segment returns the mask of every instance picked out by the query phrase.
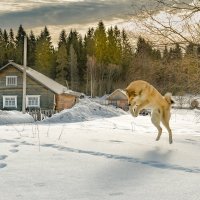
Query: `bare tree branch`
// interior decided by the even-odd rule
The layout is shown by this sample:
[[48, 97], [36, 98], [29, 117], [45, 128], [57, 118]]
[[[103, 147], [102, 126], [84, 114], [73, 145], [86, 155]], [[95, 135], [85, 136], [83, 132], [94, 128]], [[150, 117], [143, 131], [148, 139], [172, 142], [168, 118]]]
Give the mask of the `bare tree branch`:
[[144, 5], [141, 9], [141, 13], [137, 17], [136, 21], [140, 27], [141, 32], [144, 31], [147, 36], [148, 34], [151, 40], [156, 41], [162, 43], [174, 43], [185, 44], [189, 43], [198, 44], [200, 41], [199, 37], [200, 33], [200, 27], [197, 16], [200, 18], [200, 1], [195, 1], [192, 3], [188, 3], [185, 1], [173, 0], [169, 1], [159, 0], [155, 0], [156, 4], [154, 9], [147, 9]]

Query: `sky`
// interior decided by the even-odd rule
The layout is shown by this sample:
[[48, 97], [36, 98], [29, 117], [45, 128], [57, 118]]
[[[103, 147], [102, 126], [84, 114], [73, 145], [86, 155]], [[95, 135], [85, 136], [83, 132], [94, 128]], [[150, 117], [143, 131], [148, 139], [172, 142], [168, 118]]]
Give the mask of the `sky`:
[[[137, 39], [139, 30], [139, 28], [137, 24], [133, 22], [134, 14], [139, 12], [142, 7], [153, 8], [157, 6], [156, 0], [85, 0], [0, 0], [0, 28], [9, 30], [11, 27], [16, 33], [21, 23], [28, 34], [32, 29], [36, 36], [40, 34], [41, 30], [43, 30], [45, 25], [48, 28], [52, 37], [52, 41], [55, 47], [58, 41], [59, 35], [64, 28], [68, 34], [71, 29], [75, 29], [83, 36], [87, 32], [88, 28], [97, 26], [99, 21], [103, 21], [106, 27], [106, 28], [117, 25], [121, 29], [123, 28], [131, 33], [132, 38], [135, 32], [136, 32], [135, 38]], [[167, 0], [164, 2], [171, 1]], [[189, 1], [191, 0], [184, 0]]]
[[26, 31], [33, 30], [36, 35], [40, 33], [44, 26], [48, 27], [50, 32], [54, 39], [56, 39], [63, 28], [68, 32], [71, 29], [75, 29], [81, 33], [85, 34], [89, 27], [96, 27], [98, 23], [101, 19], [107, 27], [110, 26], [119, 25], [125, 23], [130, 20], [130, 16], [144, 4], [152, 4], [153, 0], [148, 1], [146, 0], [136, 1], [138, 0], [1, 0], [0, 7], [0, 28], [10, 30], [8, 29], [12, 28], [16, 31], [21, 23]]

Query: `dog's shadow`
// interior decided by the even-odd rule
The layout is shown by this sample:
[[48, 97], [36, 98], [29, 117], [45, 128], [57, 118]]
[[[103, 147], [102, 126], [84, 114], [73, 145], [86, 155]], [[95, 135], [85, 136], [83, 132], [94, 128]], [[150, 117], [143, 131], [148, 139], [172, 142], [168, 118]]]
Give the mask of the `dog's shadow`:
[[[200, 168], [198, 167], [188, 167], [180, 165], [173, 163], [173, 161], [170, 161], [170, 157], [173, 155], [174, 151], [175, 150], [163, 150], [162, 148], [158, 147], [157, 146], [154, 150], [150, 151], [147, 152], [144, 156], [140, 163], [143, 164], [153, 167], [162, 169], [166, 169], [179, 171], [193, 173], [200, 173]], [[144, 161], [142, 161], [142, 160], [146, 160]]]
[[158, 146], [157, 145], [154, 149], [145, 153], [144, 157], [148, 159], [162, 161], [167, 161], [173, 153], [173, 150], [171, 149], [164, 149]]
[[163, 150], [163, 149], [159, 147], [154, 147], [156, 148], [152, 150], [145, 153], [141, 161], [142, 164], [144, 164], [154, 167], [166, 169], [171, 167], [169, 166], [172, 164], [166, 164], [169, 159], [173, 153], [173, 150]]

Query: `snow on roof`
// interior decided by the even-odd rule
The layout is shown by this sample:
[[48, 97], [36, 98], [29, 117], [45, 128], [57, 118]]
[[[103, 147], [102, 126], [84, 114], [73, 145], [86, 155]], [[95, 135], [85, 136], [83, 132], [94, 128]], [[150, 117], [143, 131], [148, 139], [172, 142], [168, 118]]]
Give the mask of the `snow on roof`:
[[[29, 67], [26, 67], [26, 71], [27, 75], [33, 79], [46, 87], [50, 90], [57, 94], [63, 94], [63, 93], [76, 96], [81, 96], [81, 93], [75, 92], [60, 84], [50, 78], [35, 70]], [[5, 68], [10, 65], [11, 65], [17, 68], [18, 70], [23, 71], [23, 66], [15, 63], [15, 62], [10, 61], [9, 63], [4, 66], [0, 69], [1, 70]]]

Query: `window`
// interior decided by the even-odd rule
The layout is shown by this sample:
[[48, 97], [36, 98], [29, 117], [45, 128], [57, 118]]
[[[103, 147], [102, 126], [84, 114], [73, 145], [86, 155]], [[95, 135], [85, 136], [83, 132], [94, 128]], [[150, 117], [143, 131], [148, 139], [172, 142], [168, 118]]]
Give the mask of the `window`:
[[14, 108], [17, 108], [17, 96], [3, 96], [3, 108], [12, 108], [10, 107]]
[[6, 76], [6, 86], [17, 86], [17, 76]]
[[40, 95], [27, 95], [26, 100], [26, 107], [40, 107]]

